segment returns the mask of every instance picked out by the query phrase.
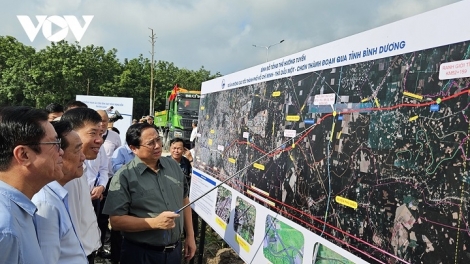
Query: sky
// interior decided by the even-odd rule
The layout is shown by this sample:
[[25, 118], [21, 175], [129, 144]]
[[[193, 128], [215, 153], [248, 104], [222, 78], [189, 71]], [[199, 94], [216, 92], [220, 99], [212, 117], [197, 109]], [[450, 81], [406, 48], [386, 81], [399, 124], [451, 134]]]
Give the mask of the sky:
[[[92, 20], [80, 41], [81, 46], [93, 45], [102, 46], [107, 50], [117, 48], [117, 56], [121, 62], [126, 58], [131, 59], [142, 55], [150, 59], [152, 46], [150, 40], [152, 28], [156, 37], [154, 59], [172, 62], [178, 67], [196, 71], [202, 67], [214, 73], [219, 72], [224, 75], [264, 63], [267, 59], [272, 60], [308, 49], [453, 3], [459, 0], [285, 0], [157, 0], [24, 0], [18, 1], [0, 0], [0, 36], [10, 35], [26, 45], [32, 46], [38, 50], [45, 48], [50, 43], [40, 30], [33, 42], [31, 42], [16, 15], [28, 15], [35, 27], [38, 23], [35, 16], [41, 15], [62, 17], [68, 15], [77, 17], [82, 27], [85, 23], [81, 16], [92, 15]], [[70, 42], [77, 41], [69, 29], [66, 40]], [[61, 29], [53, 25], [52, 34]], [[275, 45], [270, 47], [266, 55], [266, 46]]]

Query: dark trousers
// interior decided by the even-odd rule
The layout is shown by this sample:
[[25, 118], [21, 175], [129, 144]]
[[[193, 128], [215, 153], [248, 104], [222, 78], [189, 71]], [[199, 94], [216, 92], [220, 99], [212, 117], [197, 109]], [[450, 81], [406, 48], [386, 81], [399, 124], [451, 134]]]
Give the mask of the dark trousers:
[[93, 253], [89, 255], [88, 254], [87, 259], [89, 264], [94, 264], [94, 257], [95, 253]]
[[98, 218], [98, 217], [100, 213], [100, 199], [94, 199], [96, 200], [92, 200], [92, 206], [93, 204], [95, 214], [97, 218]]
[[199, 235], [199, 229], [198, 225], [199, 221], [198, 217], [199, 218], [198, 214], [194, 211], [192, 209], [192, 220], [193, 224], [194, 236], [196, 239]]
[[99, 210], [97, 217], [98, 226], [101, 232], [101, 243], [104, 247], [107, 232], [109, 231], [108, 226], [109, 219], [109, 215], [103, 214], [102, 211], [103, 210], [107, 195], [111, 179], [109, 179], [108, 183], [103, 193], [103, 199], [100, 201]]
[[120, 231], [109, 230], [108, 227], [109, 219], [109, 215], [103, 214], [102, 212], [107, 196], [111, 180], [110, 178], [103, 194], [103, 198], [101, 201], [101, 205], [100, 212], [98, 218], [98, 226], [101, 231], [101, 240], [103, 247], [106, 239], [106, 233], [109, 231], [110, 233], [110, 241], [111, 261], [115, 261], [117, 262], [120, 260], [122, 240], [122, 236]]
[[123, 239], [120, 231], [111, 230], [110, 238], [111, 254], [111, 261], [115, 261], [116, 262], [120, 261], [121, 251], [122, 251], [121, 247], [123, 242]]
[[131, 243], [124, 238], [122, 246], [121, 259], [120, 264], [145, 264], [149, 263], [170, 264], [177, 264], [181, 263], [182, 257], [182, 252], [181, 241], [172, 252], [158, 252], [151, 249], [142, 248], [138, 245]]

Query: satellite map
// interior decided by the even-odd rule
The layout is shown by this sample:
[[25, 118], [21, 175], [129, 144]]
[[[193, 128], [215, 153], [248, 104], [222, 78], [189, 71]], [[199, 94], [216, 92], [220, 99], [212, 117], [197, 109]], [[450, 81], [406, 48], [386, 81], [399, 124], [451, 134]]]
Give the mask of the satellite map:
[[[199, 127], [201, 135], [196, 150], [196, 167], [222, 181], [235, 174], [240, 174], [228, 182], [230, 186], [263, 205], [371, 263], [470, 263], [469, 196], [469, 104], [470, 78], [439, 80], [439, 68], [442, 63], [470, 59], [469, 43], [465, 42], [445, 46], [263, 82], [209, 94], [202, 95]], [[271, 220], [265, 219], [268, 226], [279, 226]], [[273, 247], [266, 244], [263, 251]]]
[[318, 242], [315, 246], [315, 252], [314, 256], [315, 264], [336, 264], [334, 263], [343, 264], [354, 264], [354, 263], [343, 257], [334, 251], [323, 245], [319, 243]]
[[229, 223], [230, 212], [230, 208], [232, 197], [231, 192], [222, 186], [218, 187], [218, 192], [216, 204], [216, 208], [215, 212], [218, 217], [223, 220], [225, 224]]
[[236, 233], [247, 242], [251, 245], [253, 244], [255, 229], [256, 211], [255, 207], [248, 202], [239, 197], [237, 197], [235, 210], [234, 215], [234, 221], [233, 226]]
[[263, 245], [263, 254], [272, 264], [286, 264], [295, 263], [301, 264], [303, 259], [304, 238], [302, 233], [281, 221], [277, 220], [269, 215], [266, 220], [266, 234]]

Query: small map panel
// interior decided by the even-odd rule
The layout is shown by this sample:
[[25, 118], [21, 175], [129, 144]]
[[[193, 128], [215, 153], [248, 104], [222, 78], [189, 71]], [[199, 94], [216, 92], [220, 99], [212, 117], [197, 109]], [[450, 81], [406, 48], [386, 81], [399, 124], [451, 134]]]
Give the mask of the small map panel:
[[236, 201], [236, 205], [234, 213], [234, 220], [233, 227], [236, 233], [242, 238], [249, 244], [251, 245], [253, 244], [255, 229], [256, 212], [256, 208], [250, 203], [239, 197], [237, 197]]
[[266, 234], [263, 245], [263, 254], [272, 264], [299, 264], [303, 263], [304, 236], [301, 232], [283, 222], [278, 220], [273, 217], [268, 215], [266, 219]]
[[314, 261], [313, 263], [318, 264], [330, 264], [334, 263], [347, 264], [355, 264], [355, 263], [343, 257], [335, 251], [320, 243], [316, 243], [315, 246], [314, 259], [313, 257]]
[[217, 196], [215, 214], [227, 224], [229, 221], [232, 196], [231, 192], [227, 189], [222, 186], [220, 186], [217, 191]]

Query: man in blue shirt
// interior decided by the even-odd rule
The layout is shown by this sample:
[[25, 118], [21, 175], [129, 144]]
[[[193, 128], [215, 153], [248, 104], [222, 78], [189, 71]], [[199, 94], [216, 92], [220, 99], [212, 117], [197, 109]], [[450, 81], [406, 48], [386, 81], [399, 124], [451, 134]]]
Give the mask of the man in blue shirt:
[[133, 159], [134, 159], [135, 155], [126, 143], [124, 146], [121, 146], [117, 148], [114, 152], [111, 160], [113, 173], [116, 173], [121, 167], [129, 162]]
[[29, 107], [18, 106], [0, 108], [0, 231], [0, 263], [45, 263], [38, 242], [35, 226], [35, 218], [36, 206], [30, 201], [34, 194], [47, 184], [55, 180], [59, 180], [63, 176], [54, 172], [62, 169], [62, 158], [63, 152], [60, 146], [60, 141], [53, 127], [48, 121], [47, 112]]
[[68, 208], [68, 191], [63, 187], [66, 183], [83, 175], [83, 164], [85, 157], [82, 151], [82, 142], [78, 134], [72, 130], [71, 122], [63, 121], [52, 123], [61, 141], [61, 147], [64, 151], [62, 171], [55, 171], [63, 176], [60, 180], [51, 182], [41, 189], [38, 193], [34, 195], [32, 200], [38, 208], [36, 219], [38, 238], [45, 262], [48, 263], [66, 264], [71, 263], [87, 263], [87, 257], [85, 253], [73, 226]]

